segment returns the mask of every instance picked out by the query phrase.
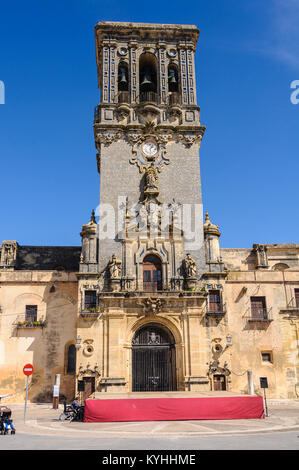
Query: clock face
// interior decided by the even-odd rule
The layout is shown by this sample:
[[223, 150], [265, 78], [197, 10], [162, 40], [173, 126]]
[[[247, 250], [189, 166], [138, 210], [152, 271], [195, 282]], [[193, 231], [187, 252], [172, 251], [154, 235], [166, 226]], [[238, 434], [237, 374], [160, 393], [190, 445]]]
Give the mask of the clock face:
[[154, 157], [156, 154], [158, 150], [158, 149], [157, 145], [153, 142], [152, 141], [148, 141], [143, 144], [142, 149], [143, 153], [148, 157]]

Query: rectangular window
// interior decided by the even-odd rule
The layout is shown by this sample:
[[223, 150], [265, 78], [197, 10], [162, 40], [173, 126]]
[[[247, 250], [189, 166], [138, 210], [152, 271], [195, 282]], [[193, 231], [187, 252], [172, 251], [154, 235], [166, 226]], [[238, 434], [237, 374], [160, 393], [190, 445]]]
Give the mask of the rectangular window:
[[85, 300], [84, 304], [85, 308], [93, 308], [97, 306], [96, 290], [86, 290], [85, 293]]
[[209, 311], [214, 312], [218, 312], [222, 310], [222, 307], [221, 294], [219, 290], [210, 290], [209, 293]]
[[295, 307], [298, 308], [299, 308], [299, 289], [295, 289]]
[[259, 320], [266, 320], [267, 318], [267, 314], [265, 297], [251, 297], [251, 313], [252, 319]]
[[36, 322], [37, 320], [37, 305], [26, 305], [25, 320], [25, 321], [32, 322]]
[[273, 362], [272, 352], [270, 351], [266, 352], [262, 352], [261, 354], [262, 362], [266, 362], [271, 363]]

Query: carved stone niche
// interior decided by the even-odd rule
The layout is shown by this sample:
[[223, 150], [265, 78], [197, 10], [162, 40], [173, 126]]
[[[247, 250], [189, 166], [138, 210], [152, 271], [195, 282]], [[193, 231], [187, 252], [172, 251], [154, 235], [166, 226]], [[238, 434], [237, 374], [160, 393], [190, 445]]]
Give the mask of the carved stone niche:
[[0, 268], [7, 269], [14, 269], [14, 268], [16, 264], [18, 245], [16, 241], [8, 240], [2, 242], [1, 253], [0, 264]]
[[186, 286], [187, 290], [195, 290], [197, 286], [197, 279], [196, 275], [197, 271], [196, 264], [192, 257], [191, 257], [189, 253], [188, 253], [184, 259], [182, 263], [183, 272], [184, 272]]
[[107, 268], [109, 283], [109, 285], [110, 291], [115, 292], [119, 292], [121, 288], [122, 263], [122, 262], [114, 253], [108, 263]]
[[254, 244], [253, 247], [253, 249], [256, 255], [256, 263], [257, 263], [256, 267], [259, 268], [268, 268], [269, 266], [268, 262], [267, 249], [267, 245], [261, 244]]

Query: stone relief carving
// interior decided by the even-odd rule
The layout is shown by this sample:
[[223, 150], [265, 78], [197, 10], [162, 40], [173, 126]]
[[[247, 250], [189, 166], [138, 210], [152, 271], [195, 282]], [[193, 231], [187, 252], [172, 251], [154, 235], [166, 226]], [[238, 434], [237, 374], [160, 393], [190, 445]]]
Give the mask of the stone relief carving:
[[91, 364], [89, 363], [87, 363], [85, 369], [84, 368], [82, 364], [80, 364], [78, 372], [78, 377], [81, 376], [95, 376], [99, 377], [100, 376], [99, 367], [97, 363], [95, 364], [93, 368], [91, 368]]
[[115, 131], [108, 131], [110, 132], [104, 131], [98, 131], [95, 137], [97, 143], [103, 144], [105, 145], [109, 145], [113, 142], [117, 141], [118, 140], [123, 136], [123, 132], [119, 130]]
[[185, 144], [185, 146], [189, 148], [196, 142], [200, 143], [202, 139], [203, 135], [201, 134], [189, 134], [179, 133], [178, 136], [178, 140], [183, 142], [181, 143]]
[[228, 363], [226, 362], [225, 361], [222, 367], [220, 365], [220, 361], [218, 360], [214, 360], [207, 363], [208, 367], [207, 375], [209, 376], [217, 373], [218, 374], [222, 374], [226, 376], [228, 376], [232, 373], [231, 372], [228, 367]]
[[162, 300], [158, 298], [154, 298], [148, 297], [150, 298], [143, 299], [141, 305], [144, 307], [145, 315], [155, 315], [160, 312], [162, 307], [164, 303], [163, 300]]

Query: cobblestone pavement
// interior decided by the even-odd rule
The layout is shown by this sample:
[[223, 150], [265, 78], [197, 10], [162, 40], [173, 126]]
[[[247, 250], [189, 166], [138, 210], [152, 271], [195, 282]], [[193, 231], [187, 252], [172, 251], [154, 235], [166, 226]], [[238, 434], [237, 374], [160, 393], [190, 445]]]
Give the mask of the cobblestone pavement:
[[165, 437], [172, 438], [194, 436], [207, 436], [266, 433], [271, 433], [281, 431], [299, 431], [299, 401], [292, 401], [288, 400], [284, 402], [268, 402], [268, 416], [264, 419], [236, 420], [209, 420], [134, 422], [122, 422], [100, 423], [66, 422], [59, 421], [59, 416], [63, 410], [62, 405], [58, 410], [53, 408], [51, 404], [31, 404], [27, 405], [26, 421], [24, 424], [24, 404], [7, 404], [12, 410], [12, 416], [18, 433], [42, 436], [56, 435], [54, 436], [90, 438], [91, 436], [101, 438], [154, 438]]

